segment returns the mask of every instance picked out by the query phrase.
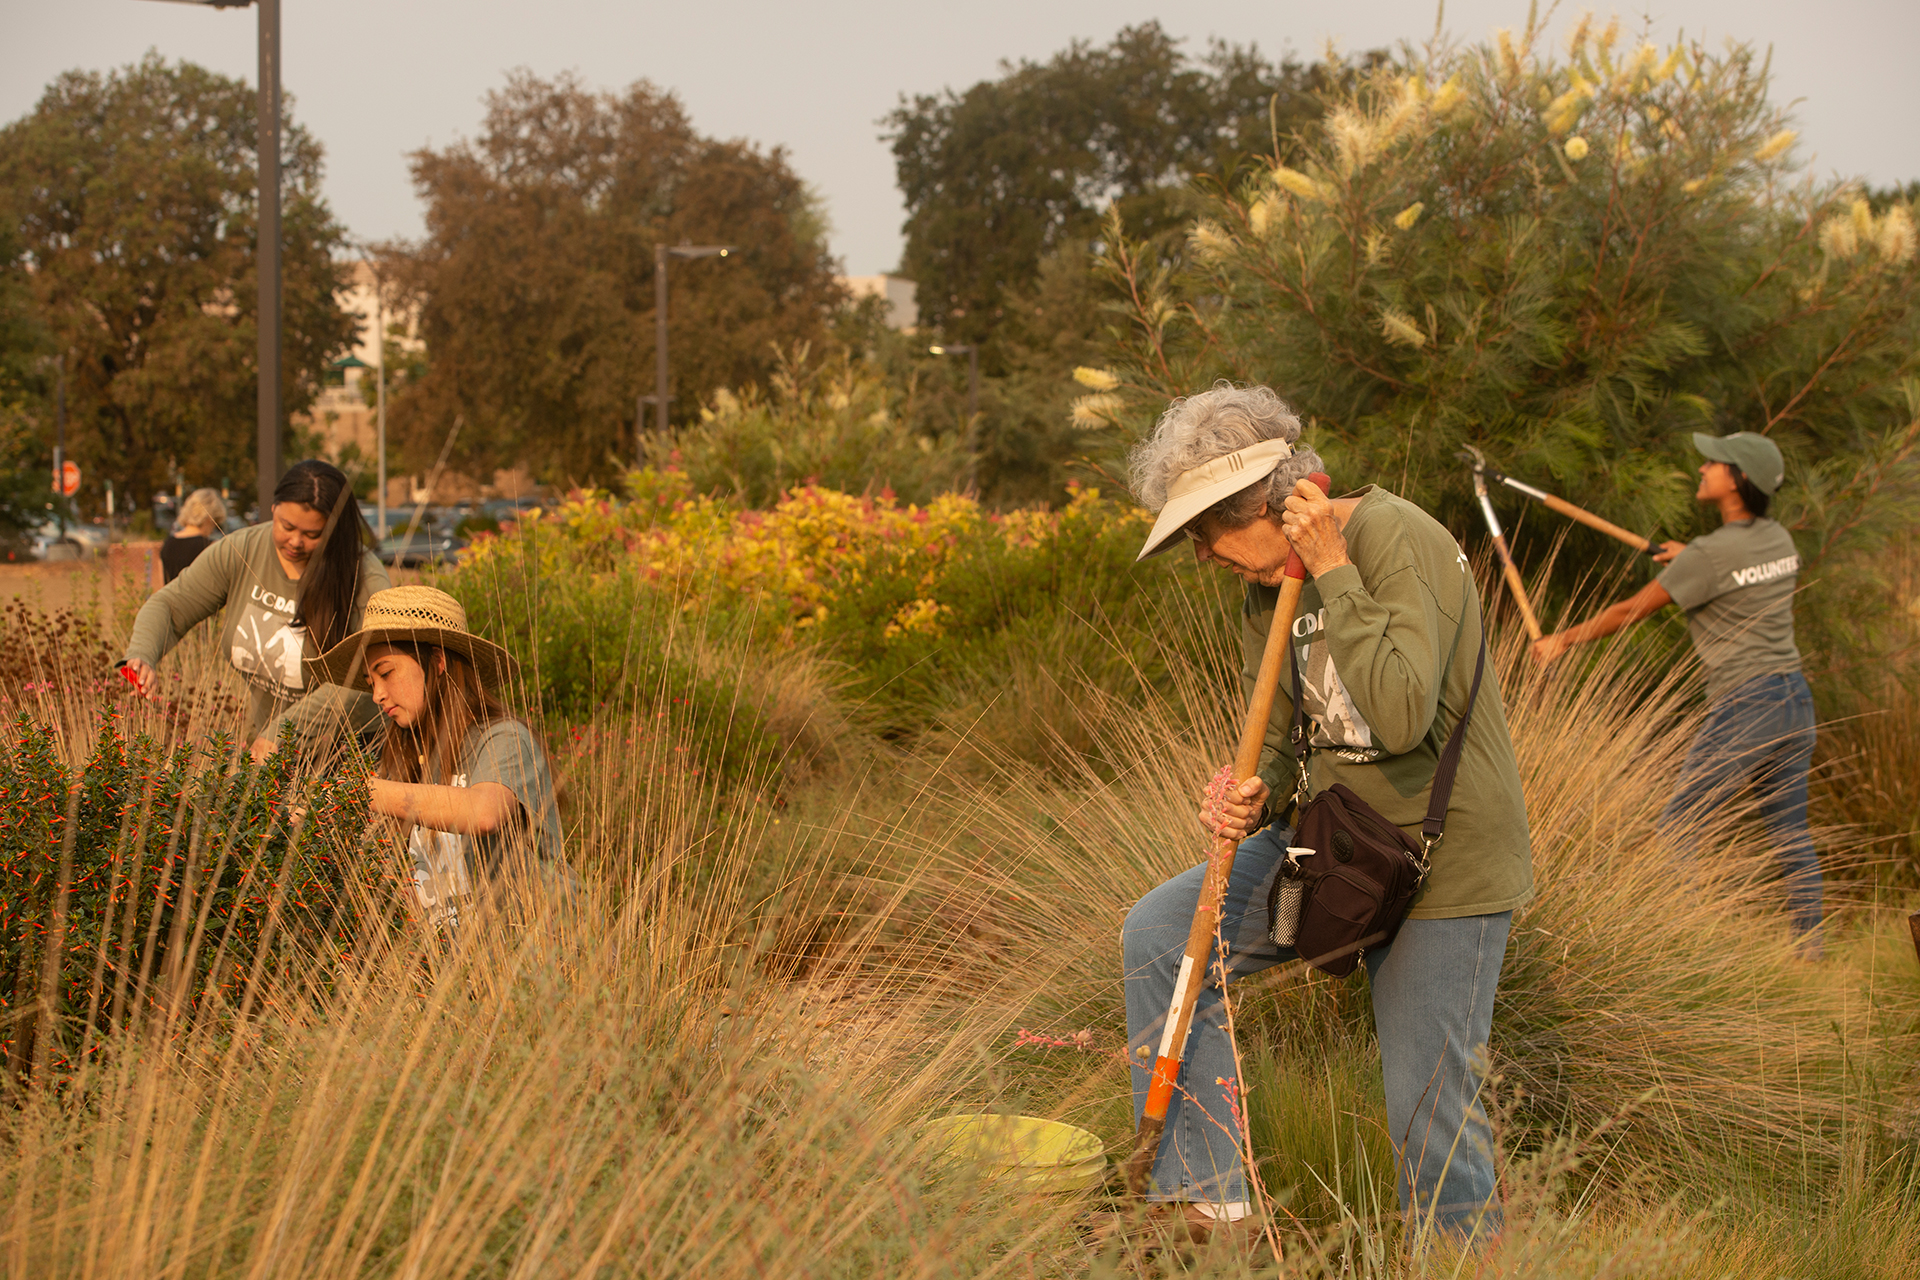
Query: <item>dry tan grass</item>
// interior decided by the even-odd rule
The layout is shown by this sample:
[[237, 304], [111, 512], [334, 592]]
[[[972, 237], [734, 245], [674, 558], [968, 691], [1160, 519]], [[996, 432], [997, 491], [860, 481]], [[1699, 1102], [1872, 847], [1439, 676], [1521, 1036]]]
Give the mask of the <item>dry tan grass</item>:
[[[1235, 708], [1210, 678], [1225, 658], [1171, 661], [1166, 679], [1128, 690], [1060, 679], [1087, 745], [1037, 766], [977, 735], [944, 744], [974, 761], [892, 755], [835, 719], [839, 750], [776, 805], [750, 789], [731, 794], [665, 769], [670, 750], [564, 752], [574, 856], [588, 883], [589, 910], [527, 930], [485, 920], [451, 954], [408, 932], [336, 981], [319, 968], [282, 975], [270, 1005], [159, 1016], [133, 1026], [71, 1088], [27, 1090], [1, 1127], [13, 1158], [0, 1188], [0, 1253], [11, 1276], [1136, 1275], [1139, 1254], [1087, 1252], [1071, 1229], [1077, 1205], [1012, 1199], [927, 1162], [910, 1141], [916, 1122], [945, 1112], [1002, 1107], [1069, 1118], [1121, 1148], [1129, 1121], [1116, 939], [1122, 911], [1140, 893], [1201, 856], [1193, 797], [1230, 741]], [[1690, 728], [1679, 686], [1618, 665], [1598, 681], [1526, 671], [1510, 636], [1498, 652], [1536, 833], [1539, 897], [1518, 922], [1494, 1046], [1511, 1105], [1510, 1236], [1488, 1260], [1403, 1259], [1377, 1217], [1380, 1189], [1335, 1195], [1329, 1235], [1289, 1235], [1282, 1275], [1706, 1276], [1816, 1256], [1886, 1268], [1912, 1240], [1913, 1188], [1892, 1185], [1912, 1149], [1912, 1062], [1920, 983], [1877, 916], [1845, 919], [1828, 964], [1794, 962], [1765, 865], [1735, 813], [1684, 875], [1650, 827]], [[1357, 990], [1290, 970], [1239, 996], [1243, 1025], [1272, 1049], [1255, 1088], [1323, 1090], [1315, 1055], [1369, 1053]], [[799, 666], [754, 676], [792, 743], [834, 712], [829, 682]], [[1847, 1241], [1762, 1214], [1711, 1216], [1721, 1195], [1855, 1224]], [[1094, 1033], [1091, 1052], [1013, 1048], [1020, 1026]], [[1287, 1136], [1302, 1152], [1339, 1149], [1364, 1114]], [[1216, 1252], [1180, 1262], [1191, 1274], [1248, 1275], [1255, 1261]], [[85, 743], [96, 704], [43, 707]], [[1169, 636], [1218, 635], [1174, 617]]]

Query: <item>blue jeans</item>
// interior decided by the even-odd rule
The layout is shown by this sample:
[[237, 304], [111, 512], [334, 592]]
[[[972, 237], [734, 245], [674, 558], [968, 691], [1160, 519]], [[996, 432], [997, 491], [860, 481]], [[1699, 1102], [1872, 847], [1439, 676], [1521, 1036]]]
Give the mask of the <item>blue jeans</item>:
[[[1478, 1096], [1481, 1078], [1474, 1059], [1488, 1042], [1495, 993], [1513, 913], [1505, 913], [1438, 920], [1407, 920], [1390, 946], [1369, 950], [1365, 957], [1381, 1054], [1389, 1123], [1398, 1166], [1400, 1210], [1454, 1235], [1497, 1234], [1501, 1224], [1490, 1130]], [[1199, 1000], [1149, 1195], [1155, 1199], [1230, 1204], [1248, 1200], [1240, 1153], [1241, 1142], [1223, 1081], [1238, 1076], [1216, 976]], [[1123, 927], [1124, 972], [1136, 1123], [1144, 1109], [1152, 1065], [1205, 871], [1202, 865], [1173, 878], [1136, 902]], [[1240, 844], [1222, 913], [1229, 982], [1295, 958], [1295, 951], [1268, 942], [1267, 898], [1292, 832], [1271, 826]]]
[[1777, 848], [1787, 890], [1792, 927], [1798, 937], [1815, 933], [1822, 921], [1822, 880], [1817, 853], [1808, 827], [1808, 774], [1816, 739], [1814, 704], [1804, 677], [1797, 673], [1760, 676], [1741, 684], [1713, 704], [1684, 761], [1674, 793], [1662, 813], [1659, 826], [1674, 832], [1682, 848], [1691, 851], [1698, 825], [1751, 784], [1766, 830]]

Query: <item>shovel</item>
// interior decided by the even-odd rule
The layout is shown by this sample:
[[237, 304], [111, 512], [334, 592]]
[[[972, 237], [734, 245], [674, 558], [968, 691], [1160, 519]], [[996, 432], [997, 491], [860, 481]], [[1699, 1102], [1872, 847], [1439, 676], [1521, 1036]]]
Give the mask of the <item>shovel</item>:
[[[1211, 963], [1222, 903], [1229, 883], [1238, 841], [1216, 837], [1165, 1021], [1146, 1103], [1126, 1169], [1126, 1183], [1131, 1194], [1144, 1194], [1157, 1155], [1181, 1067], [1194, 1009]], [[1256, 773], [1307, 570], [1297, 554], [1290, 553], [1234, 762], [1235, 779], [1243, 781]], [[1330, 476], [1316, 472], [1307, 479], [1324, 494], [1331, 492]]]

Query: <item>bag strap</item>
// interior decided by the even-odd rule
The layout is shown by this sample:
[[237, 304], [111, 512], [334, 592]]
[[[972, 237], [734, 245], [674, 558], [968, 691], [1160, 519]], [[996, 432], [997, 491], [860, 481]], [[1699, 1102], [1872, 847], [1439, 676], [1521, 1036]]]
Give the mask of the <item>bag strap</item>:
[[1429, 809], [1422, 823], [1423, 855], [1429, 855], [1444, 833], [1445, 821], [1466, 734], [1483, 676], [1486, 659], [1486, 643], [1483, 629], [1475, 672], [1468, 703], [1449, 737], [1440, 757], [1433, 780]]

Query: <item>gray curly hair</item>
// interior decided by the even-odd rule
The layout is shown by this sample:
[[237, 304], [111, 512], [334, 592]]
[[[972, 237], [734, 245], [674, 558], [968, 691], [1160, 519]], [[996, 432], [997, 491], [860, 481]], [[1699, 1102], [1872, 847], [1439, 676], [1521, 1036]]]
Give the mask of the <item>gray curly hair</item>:
[[1265, 483], [1256, 482], [1222, 500], [1204, 513], [1228, 528], [1244, 527], [1258, 516], [1264, 504], [1277, 511], [1297, 481], [1326, 468], [1312, 447], [1297, 445], [1303, 427], [1297, 414], [1270, 388], [1259, 385], [1240, 387], [1222, 379], [1210, 390], [1172, 401], [1149, 437], [1133, 448], [1129, 456], [1131, 486], [1138, 501], [1157, 513], [1166, 503], [1170, 486], [1178, 476], [1222, 456], [1266, 440], [1280, 440], [1296, 445], [1294, 452], [1277, 466]]

